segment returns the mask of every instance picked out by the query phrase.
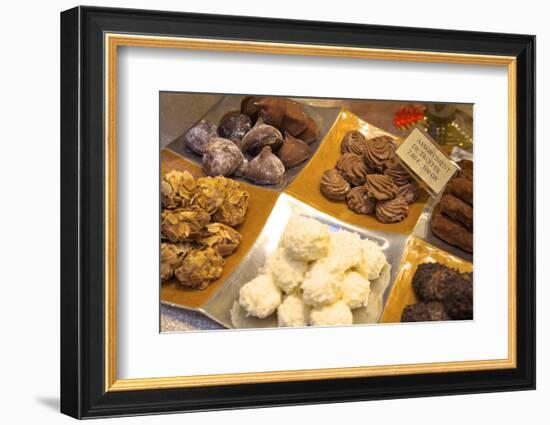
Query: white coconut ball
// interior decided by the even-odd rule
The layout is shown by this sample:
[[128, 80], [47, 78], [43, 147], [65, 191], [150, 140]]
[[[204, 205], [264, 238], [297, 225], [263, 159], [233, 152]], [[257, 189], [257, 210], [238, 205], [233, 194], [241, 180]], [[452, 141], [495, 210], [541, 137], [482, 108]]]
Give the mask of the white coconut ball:
[[330, 233], [329, 257], [337, 259], [341, 271], [345, 271], [360, 264], [362, 257], [363, 242], [359, 234], [344, 230], [338, 230], [340, 231]]
[[347, 304], [341, 300], [332, 304], [314, 308], [310, 312], [310, 324], [314, 326], [343, 325], [351, 325], [353, 322], [353, 316], [351, 311]]
[[262, 270], [265, 273], [270, 273], [274, 281], [286, 294], [290, 293], [299, 286], [302, 282], [308, 269], [308, 263], [291, 258], [284, 248], [280, 247], [268, 257], [265, 265]]
[[329, 231], [327, 226], [314, 219], [298, 215], [291, 218], [287, 224], [282, 237], [282, 245], [287, 251], [291, 258], [301, 261], [309, 262], [317, 260], [326, 256], [329, 248]]
[[342, 278], [342, 274], [336, 272], [333, 268], [333, 262], [327, 259], [316, 262], [305, 276], [301, 287], [303, 295], [304, 302], [309, 305], [316, 306], [327, 304], [331, 304], [339, 298], [339, 282]]
[[276, 286], [270, 274], [261, 274], [241, 287], [239, 295], [239, 303], [245, 310], [248, 314], [260, 318], [265, 318], [274, 312], [281, 303], [281, 292], [277, 285]]
[[341, 295], [342, 299], [352, 310], [367, 305], [370, 292], [370, 282], [357, 272], [351, 271], [345, 274], [344, 278], [340, 284]]
[[309, 314], [309, 307], [304, 303], [302, 298], [299, 293], [294, 293], [287, 296], [279, 306], [277, 310], [278, 314], [278, 325], [281, 327], [286, 327], [305, 326], [308, 324]]
[[371, 281], [379, 277], [382, 269], [387, 262], [386, 258], [380, 246], [371, 240], [366, 239], [362, 241], [362, 251], [361, 260], [357, 267], [357, 271], [363, 275], [366, 279]]

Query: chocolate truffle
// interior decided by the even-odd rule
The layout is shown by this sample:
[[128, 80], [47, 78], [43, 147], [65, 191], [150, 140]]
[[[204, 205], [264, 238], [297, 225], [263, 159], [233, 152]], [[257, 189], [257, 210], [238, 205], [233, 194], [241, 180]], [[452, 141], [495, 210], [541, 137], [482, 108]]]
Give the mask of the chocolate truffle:
[[285, 111], [281, 126], [281, 131], [289, 133], [294, 136], [297, 136], [304, 131], [307, 127], [307, 116], [301, 105], [291, 100], [286, 100], [286, 106]]
[[403, 220], [407, 217], [408, 213], [408, 207], [406, 201], [401, 197], [397, 197], [386, 201], [378, 201], [376, 205], [375, 212], [376, 216], [378, 220], [384, 223], [393, 223], [398, 222]]
[[212, 139], [204, 153], [202, 160], [203, 172], [208, 176], [229, 176], [234, 173], [244, 160], [243, 154], [236, 144], [230, 140], [221, 138]]
[[247, 168], [248, 166], [248, 162], [249, 162], [247, 158], [243, 158], [243, 160], [239, 166], [237, 168], [234, 173], [234, 176], [241, 177], [243, 177], [246, 173]]
[[361, 156], [350, 153], [345, 153], [337, 160], [336, 167], [341, 173], [344, 178], [354, 186], [361, 185], [365, 183], [368, 172], [368, 169], [365, 164]]
[[459, 277], [459, 273], [455, 270], [437, 263], [426, 263], [418, 265], [418, 266], [412, 280], [412, 284], [413, 290], [418, 299], [424, 302], [429, 302], [442, 301], [444, 297], [444, 291], [448, 284]]
[[447, 312], [452, 319], [457, 320], [471, 320], [473, 317], [473, 284], [471, 278], [471, 274], [462, 274], [459, 279], [454, 280], [447, 285], [445, 289], [443, 303]]
[[383, 201], [395, 198], [397, 194], [397, 188], [394, 184], [391, 178], [385, 175], [381, 174], [368, 174], [366, 177], [365, 186], [368, 192], [368, 197], [381, 201]]
[[324, 172], [321, 178], [320, 185], [320, 189], [322, 194], [327, 198], [331, 200], [340, 201], [346, 199], [346, 194], [350, 191], [351, 187], [350, 183], [346, 181], [340, 172], [336, 169], [331, 169]]
[[221, 137], [232, 141], [239, 145], [245, 134], [251, 129], [252, 123], [250, 117], [237, 111], [233, 111], [225, 114], [221, 119], [218, 128], [218, 132]]
[[420, 302], [419, 303], [408, 305], [404, 308], [401, 319], [401, 322], [411, 322], [434, 321], [445, 321], [450, 319], [445, 310], [443, 304], [439, 302], [426, 303]]
[[258, 116], [267, 124], [279, 128], [282, 126], [283, 120], [285, 116], [286, 109], [287, 103], [287, 99], [283, 98], [273, 97], [265, 97], [253, 103], [257, 106], [258, 112]]
[[342, 140], [341, 145], [341, 150], [342, 154], [347, 153], [352, 153], [358, 155], [363, 155], [363, 150], [366, 143], [366, 139], [361, 132], [354, 130], [347, 132]]
[[376, 202], [369, 198], [368, 193], [368, 189], [364, 186], [357, 186], [352, 189], [347, 193], [346, 198], [346, 202], [349, 209], [359, 214], [373, 214], [375, 207]]
[[280, 131], [276, 128], [263, 122], [262, 118], [259, 118], [254, 126], [242, 139], [241, 148], [243, 152], [249, 152], [253, 155], [257, 155], [265, 146], [269, 146], [273, 152], [279, 148], [283, 141], [283, 137]]
[[270, 146], [266, 146], [261, 150], [260, 154], [250, 161], [248, 165], [245, 177], [249, 180], [255, 183], [265, 185], [272, 185], [281, 183], [283, 180], [285, 169], [284, 165], [280, 159], [273, 154]]
[[217, 137], [217, 129], [216, 125], [210, 122], [206, 121], [201, 121], [186, 132], [183, 137], [183, 141], [185, 146], [194, 152], [200, 155], [204, 153], [208, 144], [213, 138]]
[[252, 122], [256, 121], [258, 117], [258, 107], [255, 103], [263, 98], [262, 97], [254, 96], [246, 96], [241, 102], [241, 113], [247, 115], [251, 118]]
[[307, 115], [306, 123], [306, 127], [304, 131], [297, 136], [299, 138], [303, 141], [308, 144], [312, 144], [317, 140], [318, 136], [318, 132], [317, 125], [314, 119]]
[[367, 166], [371, 169], [382, 173], [386, 167], [386, 163], [392, 158], [396, 149], [395, 143], [391, 137], [387, 136], [379, 136], [366, 141], [365, 147], [363, 153], [363, 157]]
[[311, 153], [311, 149], [308, 144], [299, 139], [294, 137], [289, 133], [285, 131], [285, 137], [282, 145], [276, 154], [283, 163], [286, 169], [289, 169], [294, 167], [301, 163], [310, 157]]

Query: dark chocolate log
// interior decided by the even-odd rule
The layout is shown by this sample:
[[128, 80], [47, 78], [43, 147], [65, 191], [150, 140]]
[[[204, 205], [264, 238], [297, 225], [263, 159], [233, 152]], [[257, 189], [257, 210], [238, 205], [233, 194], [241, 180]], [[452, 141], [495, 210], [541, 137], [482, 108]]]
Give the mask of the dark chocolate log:
[[445, 194], [442, 198], [439, 204], [442, 212], [451, 218], [463, 224], [467, 228], [471, 231], [473, 230], [473, 208], [460, 199], [450, 194]]
[[434, 234], [441, 239], [450, 244], [458, 247], [469, 253], [473, 253], [473, 234], [465, 227], [461, 224], [448, 218], [446, 215], [442, 214], [438, 206], [434, 211], [431, 221], [431, 228]]
[[450, 189], [450, 193], [459, 198], [468, 204], [473, 206], [473, 181], [462, 177], [458, 177], [451, 182]]
[[473, 180], [473, 162], [469, 160], [462, 160], [458, 162], [458, 164], [461, 169], [458, 173], [456, 177], [462, 177], [466, 178], [470, 180]]

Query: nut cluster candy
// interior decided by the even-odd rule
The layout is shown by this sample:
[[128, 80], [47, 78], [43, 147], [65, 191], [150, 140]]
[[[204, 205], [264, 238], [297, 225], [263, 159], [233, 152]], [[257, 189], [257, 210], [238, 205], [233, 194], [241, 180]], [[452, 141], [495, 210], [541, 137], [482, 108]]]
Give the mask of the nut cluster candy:
[[238, 182], [222, 177], [201, 177], [196, 179], [187, 171], [172, 170], [164, 175], [161, 184], [161, 192], [163, 209], [161, 213], [161, 280], [166, 281], [175, 277], [181, 286], [194, 289], [204, 289], [212, 282], [220, 277], [224, 264], [224, 257], [232, 254], [239, 246], [242, 238], [241, 234], [234, 228], [243, 222], [247, 212], [249, 195]]
[[224, 261], [221, 255], [214, 248], [206, 247], [208, 248], [195, 249], [191, 250], [184, 258], [181, 265], [173, 272], [182, 286], [194, 289], [204, 289], [208, 286], [210, 282], [218, 278], [221, 274], [223, 269]]
[[192, 245], [188, 243], [175, 243], [161, 242], [161, 280], [167, 280], [172, 278], [175, 269], [179, 267], [187, 254], [192, 249]]
[[174, 208], [178, 206], [186, 206], [190, 204], [192, 196], [195, 190], [195, 181], [192, 175], [186, 171], [182, 173], [177, 171], [172, 171], [166, 174], [165, 174], [161, 181], [160, 189], [162, 206], [166, 208]]
[[368, 139], [360, 132], [355, 129], [346, 133], [341, 142], [340, 150], [342, 154], [336, 161], [335, 168], [325, 171], [320, 180], [320, 191], [328, 200], [339, 201], [345, 200], [349, 209], [357, 214], [374, 215], [381, 223], [394, 223], [404, 220], [408, 214], [408, 206], [416, 201], [419, 195], [419, 189], [416, 183], [395, 154], [396, 148], [395, 140], [388, 136], [381, 136]]

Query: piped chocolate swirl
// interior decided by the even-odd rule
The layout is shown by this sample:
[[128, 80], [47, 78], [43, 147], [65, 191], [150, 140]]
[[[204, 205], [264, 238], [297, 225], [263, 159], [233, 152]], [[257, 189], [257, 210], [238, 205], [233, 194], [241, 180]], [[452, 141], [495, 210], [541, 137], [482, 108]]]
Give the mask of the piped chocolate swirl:
[[349, 153], [344, 153], [338, 160], [336, 164], [336, 168], [340, 171], [342, 175], [347, 181], [356, 186], [364, 184], [369, 171], [363, 160], [361, 156], [355, 154]]
[[378, 172], [382, 172], [387, 168], [387, 163], [393, 156], [396, 149], [396, 145], [392, 138], [388, 136], [380, 136], [367, 140], [363, 152], [363, 157], [366, 164], [369, 168]]
[[402, 186], [408, 184], [411, 180], [411, 176], [407, 170], [403, 166], [397, 156], [394, 156], [392, 159], [386, 162], [386, 168], [383, 173], [385, 174], [392, 178], [392, 179], [397, 186]]
[[375, 211], [376, 216], [378, 220], [384, 223], [393, 223], [401, 221], [405, 219], [408, 213], [408, 206], [404, 198], [400, 196], [386, 201], [379, 201], [376, 206]]
[[340, 201], [346, 199], [346, 194], [350, 191], [351, 187], [348, 181], [346, 181], [339, 171], [335, 169], [331, 169], [324, 172], [321, 178], [320, 189], [323, 195], [327, 198], [331, 200], [335, 200]]
[[392, 199], [397, 196], [397, 188], [390, 177], [380, 174], [369, 174], [366, 179], [365, 185], [364, 185], [367, 190], [369, 197], [377, 200], [382, 201]]
[[341, 150], [342, 154], [348, 153], [352, 153], [358, 155], [363, 155], [364, 147], [366, 143], [366, 139], [363, 134], [355, 130], [347, 132], [341, 143]]

